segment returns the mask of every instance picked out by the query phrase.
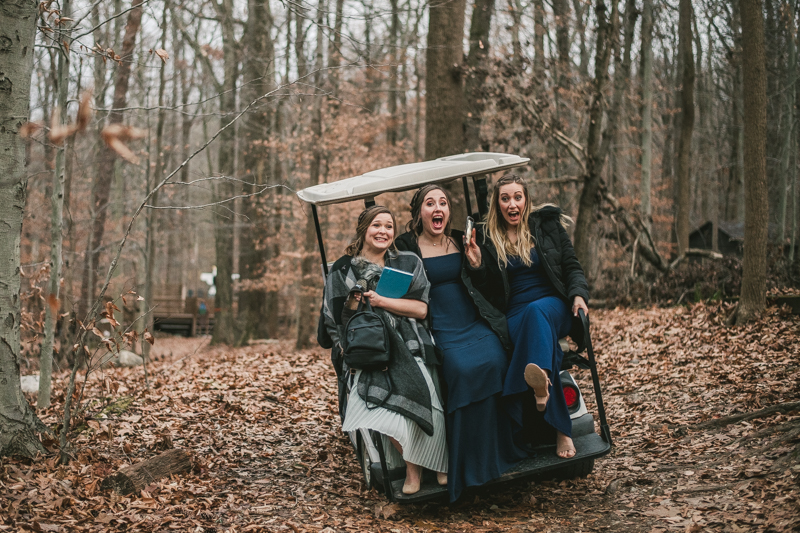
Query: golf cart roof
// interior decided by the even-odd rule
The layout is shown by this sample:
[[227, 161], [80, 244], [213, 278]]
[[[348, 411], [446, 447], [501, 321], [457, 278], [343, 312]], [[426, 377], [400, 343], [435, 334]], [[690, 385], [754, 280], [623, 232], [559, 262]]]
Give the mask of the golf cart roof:
[[530, 159], [510, 154], [500, 153], [476, 152], [443, 157], [435, 160], [401, 165], [371, 171], [362, 175], [333, 182], [316, 185], [297, 192], [297, 196], [305, 202], [318, 206], [326, 205], [373, 197], [386, 192], [394, 192], [415, 189], [427, 184], [445, 182], [462, 177], [486, 174], [526, 165]]

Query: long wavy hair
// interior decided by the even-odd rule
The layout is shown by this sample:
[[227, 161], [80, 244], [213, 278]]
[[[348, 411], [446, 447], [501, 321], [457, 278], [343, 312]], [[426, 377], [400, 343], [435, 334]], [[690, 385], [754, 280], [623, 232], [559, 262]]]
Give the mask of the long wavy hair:
[[[396, 219], [391, 210], [383, 206], [376, 205], [366, 209], [359, 215], [357, 224], [355, 237], [346, 248], [345, 253], [353, 257], [358, 256], [362, 251], [365, 240], [365, 236], [367, 231], [375, 217], [381, 214], [389, 214], [392, 219], [395, 237], [397, 233], [397, 224]], [[396, 250], [394, 239], [389, 249]]]
[[[531, 265], [530, 251], [535, 245], [535, 240], [530, 230], [529, 219], [532, 212], [547, 206], [557, 207], [553, 204], [547, 203], [533, 206], [530, 198], [527, 184], [523, 178], [514, 174], [506, 174], [496, 182], [493, 189], [488, 213], [486, 219], [486, 231], [483, 239], [487, 236], [495, 245], [498, 255], [498, 263], [507, 265], [509, 256], [518, 256], [527, 267]], [[517, 243], [512, 243], [507, 234], [508, 225], [500, 210], [499, 205], [500, 187], [514, 183], [522, 186], [525, 202], [521, 214], [521, 218], [517, 231]], [[564, 226], [572, 222], [572, 218], [561, 214], [560, 223]]]
[[[423, 226], [421, 218], [421, 208], [426, 197], [431, 191], [438, 190], [443, 192], [448, 203], [448, 207], [452, 208], [452, 203], [450, 195], [441, 185], [435, 184], [430, 184], [422, 187], [416, 191], [410, 203], [411, 220], [406, 225], [406, 231], [412, 231], [417, 237], [423, 232]], [[449, 237], [451, 232], [451, 217], [449, 217], [444, 229], [444, 234]]]

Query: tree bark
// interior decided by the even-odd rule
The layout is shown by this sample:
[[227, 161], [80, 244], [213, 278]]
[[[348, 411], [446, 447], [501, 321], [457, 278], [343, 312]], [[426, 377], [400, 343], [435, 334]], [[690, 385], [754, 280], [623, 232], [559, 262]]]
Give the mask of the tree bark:
[[[111, 184], [113, 180], [116, 155], [109, 147], [101, 146], [91, 205], [93, 217], [89, 243], [85, 258], [85, 264], [81, 287], [81, 297], [78, 309], [78, 315], [81, 320], [86, 320], [91, 304], [94, 300], [96, 291], [96, 283], [110, 195]], [[123, 119], [122, 108], [126, 107], [128, 90], [136, 39], [141, 23], [143, 9], [141, 0], [132, 0], [132, 8], [129, 12], [116, 74], [113, 105], [108, 117], [108, 124], [121, 124]]]
[[[59, 313], [60, 282], [62, 270], [63, 217], [66, 145], [62, 144], [56, 152], [51, 199], [51, 235], [50, 274], [46, 294], [44, 338], [40, 355], [40, 374], [37, 407], [43, 409], [49, 407], [51, 398], [52, 369], [56, 321]], [[57, 107], [59, 114], [59, 124], [65, 124], [67, 120], [67, 100], [69, 84], [69, 50], [63, 43], [69, 42], [67, 23], [61, 23], [57, 42], [61, 44], [58, 54], [57, 79]], [[62, 17], [71, 18], [71, 0], [64, 0], [61, 13]]]
[[[239, 342], [245, 342], [252, 338], [265, 338], [278, 335], [267, 328], [267, 291], [261, 282], [269, 256], [268, 241], [271, 233], [269, 225], [268, 198], [272, 191], [262, 194], [256, 194], [274, 179], [270, 175], [270, 151], [268, 147], [269, 130], [272, 124], [272, 112], [268, 101], [262, 101], [243, 117], [240, 130], [241, 158], [245, 182], [244, 193], [254, 195], [243, 199], [241, 208], [246, 222], [240, 227], [240, 245], [239, 268], [243, 287], [239, 292], [239, 309], [238, 320], [242, 333]], [[273, 19], [268, 0], [249, 0], [246, 31], [243, 37], [242, 104], [246, 105], [274, 89], [274, 45], [271, 34]]]
[[390, 0], [391, 12], [391, 16], [389, 40], [389, 72], [387, 98], [389, 117], [386, 133], [387, 140], [390, 145], [395, 145], [398, 140], [398, 134], [400, 119], [397, 112], [397, 105], [399, 48], [398, 43], [400, 27], [398, 4], [398, 0]]
[[[225, 209], [214, 209], [214, 230], [217, 273], [215, 280], [216, 291], [214, 309], [215, 320], [211, 344], [221, 344], [234, 345], [238, 338], [237, 324], [234, 319], [232, 278], [233, 270], [234, 221]], [[231, 121], [236, 110], [236, 83], [238, 67], [234, 26], [233, 0], [225, 0], [219, 4], [215, 4], [222, 30], [224, 75], [220, 100], [221, 123], [225, 124]], [[225, 201], [235, 196], [236, 188], [232, 179], [235, 172], [235, 128], [229, 127], [219, 135], [218, 172], [220, 178], [215, 185], [215, 196], [217, 201]]]
[[[154, 273], [158, 242], [157, 233], [160, 219], [158, 209], [149, 209], [146, 215], [146, 250], [144, 288], [144, 306], [153, 306], [154, 288]], [[148, 180], [145, 196], [163, 179], [163, 171], [164, 163], [162, 154], [163, 134], [166, 112], [164, 105], [164, 95], [166, 83], [165, 73], [166, 65], [161, 61], [159, 65], [158, 112], [156, 129], [155, 154], [155, 165], [152, 180]], [[161, 48], [166, 49], [167, 23], [167, 18], [170, 0], [165, 0], [162, 16], [161, 35]], [[152, 331], [154, 322], [153, 313], [149, 312], [143, 312], [143, 319], [146, 331]], [[150, 343], [143, 340], [141, 344], [146, 376], [146, 365], [149, 359]], [[151, 198], [150, 205], [158, 206], [160, 192], [156, 191]]]
[[679, 52], [681, 56], [682, 69], [681, 80], [681, 125], [678, 152], [678, 161], [676, 207], [676, 231], [679, 256], [683, 254], [689, 245], [691, 202], [690, 192], [691, 154], [691, 143], [694, 125], [694, 96], [695, 68], [692, 49], [692, 23], [693, 11], [691, 0], [680, 0], [679, 27]]
[[[426, 71], [425, 159], [430, 160], [463, 152], [464, 147], [464, 95], [462, 87], [463, 77], [463, 40], [466, 0], [433, 0], [429, 5], [429, 30], [427, 38]], [[454, 201], [451, 212], [454, 223], [458, 224], [466, 218], [466, 211], [462, 194], [458, 195], [453, 194]], [[447, 188], [455, 193], [455, 185], [449, 184]]]
[[793, 173], [795, 169], [791, 166], [792, 158], [792, 143], [795, 121], [795, 112], [797, 64], [795, 41], [796, 32], [794, 14], [795, 14], [796, 0], [789, 0], [785, 5], [787, 9], [786, 24], [787, 62], [785, 91], [784, 98], [783, 143], [781, 156], [782, 160], [781, 176], [779, 186], [781, 193], [778, 200], [777, 227], [777, 242], [782, 245], [786, 240], [787, 197], [790, 193], [791, 185], [794, 181]]
[[[583, 177], [584, 185], [581, 193], [575, 231], [575, 249], [577, 256], [589, 278], [593, 276], [595, 264], [594, 255], [592, 251], [593, 229], [600, 198], [599, 193], [601, 182], [601, 174], [604, 162], [601, 152], [602, 126], [604, 110], [605, 92], [609, 79], [608, 73], [611, 51], [610, 42], [612, 27], [604, 0], [597, 0], [595, 6], [596, 18], [598, 22], [595, 62], [595, 78], [593, 82], [592, 99], [589, 112], [589, 125], [586, 152], [586, 171]], [[612, 6], [611, 21], [617, 16], [617, 1]]]
[[653, 52], [652, 48], [653, 28], [653, 0], [643, 0], [641, 59], [642, 83], [641, 126], [642, 130], [641, 141], [641, 183], [640, 187], [641, 211], [643, 221], [648, 229], [652, 229], [652, 208], [651, 199], [652, 181], [651, 177], [652, 165], [652, 117], [653, 95], [652, 79], [653, 75]]
[[[316, 290], [319, 284], [319, 278], [314, 267], [318, 257], [316, 239], [316, 229], [313, 217], [307, 212], [304, 239], [304, 252], [301, 264], [301, 287], [297, 299], [297, 330], [296, 345], [297, 349], [308, 348], [314, 344], [312, 336], [316, 329], [316, 322], [313, 318], [318, 305], [319, 297]], [[316, 51], [314, 67], [314, 82], [316, 94], [314, 98], [311, 121], [312, 147], [312, 156], [309, 168], [309, 187], [318, 184], [322, 173], [323, 160], [323, 149], [322, 114], [325, 97], [322, 89], [323, 81], [323, 40], [322, 32], [317, 32]], [[323, 16], [326, 9], [325, 0], [319, 0], [317, 8], [317, 26], [322, 28]]]
[[557, 83], [559, 88], [563, 90], [568, 90], [571, 85], [571, 64], [569, 30], [570, 30], [570, 14], [571, 10], [568, 0], [552, 0], [553, 13], [555, 18], [556, 40], [558, 55], [557, 63], [558, 67]]
[[[635, 27], [639, 13], [634, 0], [626, 0], [625, 7], [623, 33], [623, 44], [621, 55], [615, 55], [614, 88], [611, 106], [608, 112], [608, 126], [604, 132], [600, 152], [600, 157], [615, 156], [610, 149], [617, 144], [617, 138], [622, 125], [620, 123], [625, 121], [624, 105], [625, 91], [630, 84], [631, 58], [631, 53]], [[616, 172], [612, 172], [609, 181], [608, 185], [612, 192], [616, 189]], [[618, 18], [615, 16], [612, 34], [616, 40], [620, 34], [615, 27]], [[619, 50], [618, 46], [614, 49]]]
[[34, 55], [34, 44], [38, 7], [36, 2], [29, 0], [19, 0], [4, 4], [0, 12], [0, 55], [3, 59], [0, 78], [0, 182], [0, 211], [2, 218], [0, 225], [0, 457], [14, 455], [32, 457], [45, 450], [35, 433], [41, 424], [22, 393], [20, 383], [20, 332], [21, 310], [20, 287], [20, 246], [27, 180], [25, 165], [25, 143], [19, 134], [20, 128], [27, 122]]
[[766, 258], [768, 211], [768, 192], [766, 172], [766, 139], [767, 135], [766, 112], [767, 99], [766, 90], [766, 62], [762, 0], [740, 0], [743, 50], [743, 77], [746, 90], [744, 96], [744, 116], [745, 225], [742, 287], [736, 320], [738, 325], [758, 318], [766, 306]]
[[489, 53], [489, 39], [494, 6], [494, 0], [476, 0], [473, 7], [470, 30], [469, 43], [469, 50], [466, 63], [465, 99], [467, 112], [464, 125], [465, 135], [464, 148], [468, 151], [473, 152], [481, 150], [480, 130], [484, 108], [483, 95], [483, 88], [488, 72], [485, 63]]
[[544, 0], [533, 0], [534, 20], [534, 59], [533, 66], [534, 78], [537, 84], [543, 85], [545, 80], [545, 61], [544, 52], [545, 48], [544, 43], [545, 30], [544, 21]]

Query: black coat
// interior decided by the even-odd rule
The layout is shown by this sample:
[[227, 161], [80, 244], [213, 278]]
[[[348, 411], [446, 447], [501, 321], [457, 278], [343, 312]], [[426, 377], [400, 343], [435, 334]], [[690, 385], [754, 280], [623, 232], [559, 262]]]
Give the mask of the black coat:
[[[554, 206], [546, 206], [532, 213], [529, 218], [529, 224], [540, 259], [550, 281], [556, 290], [571, 306], [575, 296], [580, 296], [588, 303], [589, 299], [588, 286], [583, 270], [577, 258], [571, 240], [559, 220], [563, 210]], [[474, 284], [493, 306], [506, 313], [509, 299], [509, 285], [506, 265], [499, 264], [497, 251], [494, 244], [487, 238], [478, 240], [482, 250], [482, 271], [480, 276], [473, 276]]]
[[[474, 286], [473, 278], [484, 280], [486, 276], [486, 268], [482, 266], [478, 269], [474, 269], [470, 266], [463, 249], [463, 241], [464, 233], [457, 230], [451, 230], [451, 236], [456, 243], [462, 258], [461, 279], [463, 284], [470, 296], [479, 314], [488, 324], [498, 337], [506, 351], [510, 354], [513, 348], [505, 316]], [[406, 232], [398, 237], [395, 241], [395, 245], [399, 250], [412, 252], [422, 258], [415, 234], [411, 232]]]

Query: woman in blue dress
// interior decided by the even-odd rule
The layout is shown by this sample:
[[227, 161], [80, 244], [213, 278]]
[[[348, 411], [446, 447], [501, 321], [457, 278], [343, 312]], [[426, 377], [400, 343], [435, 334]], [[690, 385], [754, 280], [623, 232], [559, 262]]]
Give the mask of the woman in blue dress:
[[428, 315], [435, 343], [442, 353], [442, 372], [447, 389], [445, 411], [449, 457], [448, 468], [448, 490], [451, 501], [455, 501], [466, 487], [481, 485], [498, 477], [528, 455], [515, 445], [514, 433], [520, 429], [508, 414], [502, 397], [511, 347], [505, 317], [486, 300], [472, 285], [472, 276], [482, 276], [479, 250], [473, 235], [465, 247], [463, 233], [450, 229], [450, 202], [447, 194], [439, 185], [429, 185], [418, 190], [411, 202], [411, 220], [405, 233], [394, 241], [398, 249], [414, 252], [422, 258], [431, 285]]
[[[576, 452], [571, 437], [571, 422], [559, 376], [563, 354], [557, 340], [569, 333], [573, 317], [581, 308], [587, 314], [588, 285], [563, 224], [569, 220], [558, 207], [551, 205], [532, 207], [525, 181], [510, 173], [497, 181], [493, 191], [486, 223], [486, 232], [481, 253], [481, 264], [486, 268], [484, 277], [474, 279], [476, 287], [484, 293], [495, 307], [505, 313], [514, 348], [503, 390], [504, 397], [514, 398], [531, 389], [535, 393], [537, 410], [544, 413], [544, 419], [556, 432], [556, 452], [559, 457], [572, 458]], [[521, 409], [512, 416], [521, 422]], [[521, 401], [511, 405], [521, 406]]]

